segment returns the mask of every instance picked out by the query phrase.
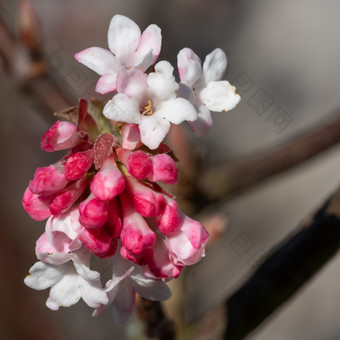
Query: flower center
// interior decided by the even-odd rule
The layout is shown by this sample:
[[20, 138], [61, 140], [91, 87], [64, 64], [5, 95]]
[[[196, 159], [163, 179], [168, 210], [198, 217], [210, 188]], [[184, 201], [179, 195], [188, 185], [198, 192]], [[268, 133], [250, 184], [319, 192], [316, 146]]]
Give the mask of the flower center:
[[153, 106], [151, 100], [148, 99], [147, 102], [147, 104], [143, 106], [140, 112], [143, 116], [149, 116], [153, 114]]

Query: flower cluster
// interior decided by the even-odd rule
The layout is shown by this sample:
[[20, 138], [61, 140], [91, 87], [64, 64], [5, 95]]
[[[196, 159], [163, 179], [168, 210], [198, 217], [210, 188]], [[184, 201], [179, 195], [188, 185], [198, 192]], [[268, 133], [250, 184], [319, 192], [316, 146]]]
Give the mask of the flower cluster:
[[[76, 59], [101, 74], [95, 90], [102, 94], [116, 90], [114, 97], [104, 105], [94, 99], [89, 103], [81, 98], [78, 107], [63, 114], [70, 121], [57, 121], [42, 137], [41, 148], [48, 152], [68, 150], [65, 156], [55, 164], [37, 169], [24, 194], [23, 205], [27, 213], [36, 221], [47, 219], [45, 231], [36, 242], [36, 254], [39, 261], [34, 264], [25, 280], [26, 285], [39, 290], [50, 288], [50, 293], [46, 305], [52, 310], [73, 305], [82, 298], [88, 306], [94, 308], [93, 317], [101, 314], [106, 307], [111, 306], [114, 319], [117, 323], [125, 322], [133, 310], [136, 292], [147, 299], [161, 301], [169, 298], [171, 294], [166, 282], [179, 276], [184, 267], [198, 263], [203, 256], [208, 234], [203, 225], [180, 212], [173, 196], [162, 188], [160, 184], [176, 184], [178, 177], [178, 171], [173, 154], [163, 140], [170, 127], [170, 123], [177, 124], [187, 120], [197, 136], [204, 134], [211, 126], [210, 111], [225, 111], [234, 107], [240, 98], [229, 83], [221, 80], [226, 68], [226, 56], [219, 48], [208, 55], [202, 66], [198, 56], [190, 49], [183, 49], [178, 56], [178, 66], [181, 83], [177, 83], [173, 75], [173, 67], [166, 61], [158, 62], [150, 73], [146, 73], [147, 69], [154, 64], [160, 52], [161, 42], [160, 28], [151, 24], [142, 34], [136, 24], [125, 16], [115, 15], [111, 22], [108, 35], [110, 51], [95, 46], [76, 54]], [[100, 273], [89, 268], [91, 257], [112, 259], [112, 278], [102, 286]]]

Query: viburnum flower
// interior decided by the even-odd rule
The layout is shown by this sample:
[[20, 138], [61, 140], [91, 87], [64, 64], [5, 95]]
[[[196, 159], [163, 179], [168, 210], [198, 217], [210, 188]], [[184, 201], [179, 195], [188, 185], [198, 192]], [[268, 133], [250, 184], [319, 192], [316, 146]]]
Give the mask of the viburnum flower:
[[142, 35], [139, 27], [130, 19], [121, 15], [115, 15], [112, 19], [109, 27], [108, 36], [108, 43], [110, 51], [99, 47], [91, 47], [75, 54], [76, 60], [90, 68], [101, 76], [96, 85], [96, 92], [103, 94], [116, 90], [116, 80], [120, 67], [131, 69], [136, 68], [144, 71], [157, 60], [161, 47], [161, 31], [159, 27], [153, 24], [147, 27]]
[[237, 105], [241, 98], [236, 92], [236, 88], [227, 81], [221, 80], [226, 70], [227, 64], [227, 59], [226, 55], [219, 47], [207, 55], [202, 67], [200, 58], [189, 48], [183, 48], [178, 55], [178, 68], [181, 81], [179, 95], [184, 97], [192, 102], [197, 110], [198, 116], [197, 120], [189, 123], [196, 136], [202, 136], [208, 132], [212, 125], [212, 119], [210, 111], [222, 112], [231, 110]]
[[195, 121], [198, 117], [195, 109], [191, 103], [183, 98], [178, 98], [177, 95], [178, 86], [173, 75], [173, 68], [168, 61], [161, 61], [155, 65], [155, 71], [147, 75], [139, 70], [125, 71], [120, 72], [117, 79], [117, 94], [106, 105], [103, 112], [106, 117], [113, 120], [129, 123], [138, 124], [142, 143], [152, 149], [156, 149], [162, 141], [170, 129], [170, 123], [179, 124], [185, 120], [190, 121]]
[[[36, 242], [36, 254], [39, 261], [33, 265], [24, 283], [37, 290], [50, 288], [50, 295], [46, 303], [51, 310], [73, 305], [81, 298], [91, 307], [95, 309], [93, 316], [101, 314], [105, 308], [111, 306], [113, 317], [118, 324], [126, 321], [133, 311], [136, 293], [147, 299], [161, 301], [169, 298], [171, 294], [166, 282], [178, 277], [186, 266], [194, 265], [205, 256], [205, 248], [209, 235], [203, 225], [181, 212], [175, 198], [161, 186], [177, 184], [179, 176], [176, 157], [170, 148], [163, 141], [171, 126], [188, 120], [197, 135], [203, 134], [211, 125], [210, 111], [224, 111], [233, 108], [240, 99], [235, 90], [227, 81], [221, 81], [226, 67], [226, 56], [219, 48], [208, 55], [202, 67], [198, 57], [191, 49], [183, 49], [178, 56], [178, 64], [181, 83], [176, 82], [171, 64], [166, 61], [159, 61], [149, 73], [147, 69], [156, 62], [161, 46], [161, 33], [157, 25], [151, 25], [142, 33], [133, 21], [121, 15], [115, 15], [111, 20], [108, 37], [110, 51], [97, 47], [90, 48], [76, 54], [76, 59], [101, 75], [96, 87], [98, 93], [116, 92], [106, 104], [94, 99], [89, 102], [80, 98], [79, 105], [60, 114], [68, 122], [58, 121], [42, 136], [41, 148], [48, 152], [66, 150], [66, 154], [54, 164], [37, 169], [24, 194], [22, 202], [25, 210], [34, 220], [41, 221], [47, 219], [45, 231]], [[91, 257], [100, 259], [111, 258], [113, 265], [113, 275], [103, 289], [100, 279], [100, 273], [90, 268]]]

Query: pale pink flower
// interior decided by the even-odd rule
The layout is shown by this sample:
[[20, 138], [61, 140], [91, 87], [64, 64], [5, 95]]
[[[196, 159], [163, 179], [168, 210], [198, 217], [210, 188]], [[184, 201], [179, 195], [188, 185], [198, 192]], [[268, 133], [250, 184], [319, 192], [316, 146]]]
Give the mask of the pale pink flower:
[[176, 184], [178, 180], [178, 170], [176, 165], [173, 159], [169, 155], [162, 153], [164, 154], [157, 154], [151, 158], [153, 166], [152, 169], [152, 173], [147, 178], [152, 182], [160, 181], [166, 184]]
[[32, 193], [29, 187], [25, 190], [25, 192], [23, 196], [22, 203], [25, 210], [31, 218], [37, 221], [40, 221], [45, 219], [51, 216], [51, 212], [49, 208], [49, 205], [52, 199], [52, 198], [47, 197], [47, 198], [37, 194]]
[[162, 301], [170, 298], [171, 294], [170, 290], [164, 282], [151, 279], [144, 276], [141, 270], [141, 268], [122, 258], [118, 251], [113, 259], [113, 278], [107, 282], [105, 286], [105, 290], [109, 299], [107, 303], [95, 309], [92, 316], [100, 316], [107, 307], [111, 307], [112, 315], [115, 323], [120, 324], [124, 323], [131, 315], [133, 311], [135, 303], [135, 295], [136, 293], [145, 298], [152, 301]]
[[225, 72], [227, 65], [227, 58], [224, 52], [218, 48], [207, 55], [202, 67], [200, 58], [189, 48], [183, 48], [178, 55], [178, 69], [181, 81], [180, 88], [178, 95], [187, 99], [195, 105], [198, 115], [198, 120], [189, 123], [196, 136], [201, 136], [207, 133], [212, 125], [212, 120], [210, 111], [222, 112], [231, 110], [237, 105], [241, 98], [236, 92], [236, 88], [227, 81], [221, 80]]
[[109, 119], [129, 123], [138, 124], [142, 143], [151, 149], [156, 149], [163, 140], [170, 129], [170, 123], [179, 124], [185, 120], [189, 121], [193, 121], [197, 119], [197, 112], [191, 103], [185, 99], [176, 97], [178, 86], [173, 75], [173, 67], [166, 61], [160, 61], [155, 66], [155, 71], [147, 75], [139, 70], [121, 70], [117, 79], [117, 88], [118, 94], [113, 97], [104, 107], [103, 114]]
[[134, 150], [141, 146], [142, 146], [142, 144], [139, 129], [137, 125], [133, 124], [126, 124], [122, 127], [121, 131], [122, 135], [122, 147], [129, 150]]
[[122, 67], [130, 69], [137, 68], [144, 72], [147, 68], [155, 62], [160, 52], [161, 46], [161, 29], [156, 25], [152, 25], [148, 26], [142, 35], [138, 26], [130, 19], [121, 15], [115, 15], [111, 20], [108, 33], [108, 43], [110, 51], [99, 47], [92, 47], [75, 54], [76, 60], [90, 68], [101, 76], [96, 86], [96, 92], [103, 94], [116, 90], [116, 81], [119, 70]]
[[77, 132], [77, 126], [69, 122], [63, 121], [58, 121], [52, 125], [43, 136], [41, 142], [41, 147], [44, 151], [51, 152], [71, 148], [77, 145], [80, 140], [79, 136]]

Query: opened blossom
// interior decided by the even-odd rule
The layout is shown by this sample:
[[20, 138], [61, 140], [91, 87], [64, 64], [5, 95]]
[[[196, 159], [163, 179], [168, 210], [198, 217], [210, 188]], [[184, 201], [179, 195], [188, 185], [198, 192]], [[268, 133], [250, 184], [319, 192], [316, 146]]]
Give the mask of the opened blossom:
[[[95, 46], [75, 54], [76, 59], [101, 75], [95, 90], [102, 94], [114, 91], [112, 99], [105, 104], [93, 99], [90, 104], [84, 99], [80, 100], [77, 109], [64, 112], [62, 116], [70, 121], [57, 121], [43, 136], [40, 147], [47, 152], [65, 150], [65, 155], [52, 165], [38, 168], [24, 193], [22, 204], [29, 216], [38, 221], [46, 220], [45, 231], [36, 242], [36, 253], [38, 262], [33, 265], [24, 283], [36, 290], [51, 289], [46, 305], [52, 310], [73, 305], [82, 298], [88, 306], [94, 308], [93, 316], [97, 316], [110, 307], [115, 323], [125, 322], [133, 311], [136, 293], [149, 300], [162, 301], [169, 298], [171, 294], [166, 282], [178, 277], [185, 268], [198, 262], [205, 256], [205, 247], [209, 236], [203, 225], [181, 212], [176, 200], [162, 185], [172, 185], [178, 182], [179, 176], [176, 157], [168, 146], [163, 141], [171, 125], [188, 121], [198, 136], [204, 133], [212, 126], [210, 111], [227, 111], [235, 106], [240, 98], [228, 82], [221, 80], [226, 68], [226, 55], [218, 48], [206, 57], [202, 67], [199, 57], [190, 49], [183, 49], [178, 56], [178, 66], [181, 83], [176, 83], [173, 66], [165, 60], [155, 64], [160, 52], [161, 34], [157, 25], [151, 25], [142, 33], [136, 24], [125, 16], [115, 15], [111, 21], [108, 34], [109, 51]], [[100, 259], [112, 258], [112, 278], [102, 287], [101, 273], [92, 269], [90, 264], [93, 257]], [[148, 73], [148, 68], [154, 64], [153, 69]]]
[[161, 61], [155, 65], [155, 71], [146, 76], [141, 70], [121, 71], [117, 80], [117, 93], [106, 105], [103, 112], [106, 117], [113, 120], [129, 123], [138, 124], [141, 138], [141, 142], [151, 149], [156, 149], [163, 140], [170, 128], [170, 123], [179, 124], [185, 121], [195, 121], [197, 118], [197, 114], [193, 105], [185, 99], [177, 97], [178, 86], [173, 75], [173, 67], [166, 61]]
[[76, 60], [90, 68], [101, 76], [96, 85], [96, 92], [103, 94], [114, 91], [117, 87], [116, 82], [120, 68], [136, 68], [144, 71], [157, 60], [161, 47], [161, 29], [156, 25], [150, 25], [142, 34], [138, 26], [130, 19], [121, 15], [115, 15], [111, 20], [108, 33], [108, 40], [109, 50], [98, 47], [92, 47], [75, 54]]
[[223, 112], [231, 110], [237, 105], [241, 98], [236, 92], [236, 88], [227, 81], [221, 80], [226, 70], [227, 64], [227, 56], [221, 49], [217, 48], [206, 57], [202, 67], [200, 58], [189, 48], [183, 48], [178, 55], [178, 68], [181, 81], [179, 95], [184, 97], [194, 104], [198, 114], [198, 119], [189, 123], [196, 136], [202, 136], [208, 132], [212, 125], [212, 119], [210, 111]]

